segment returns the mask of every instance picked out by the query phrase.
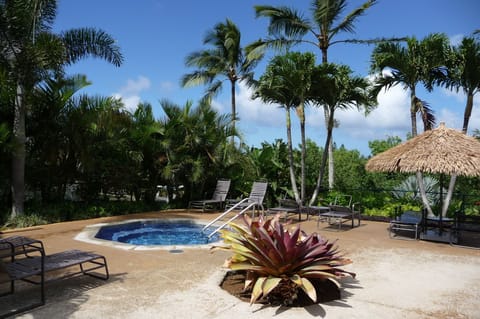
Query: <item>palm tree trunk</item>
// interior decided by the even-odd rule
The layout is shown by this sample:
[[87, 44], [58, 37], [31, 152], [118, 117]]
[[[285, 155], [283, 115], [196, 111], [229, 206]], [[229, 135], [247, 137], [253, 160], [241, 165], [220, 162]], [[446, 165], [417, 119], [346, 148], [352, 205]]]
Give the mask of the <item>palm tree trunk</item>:
[[[333, 189], [334, 185], [334, 178], [335, 170], [334, 166], [333, 149], [333, 141], [331, 137], [330, 135], [330, 137], [328, 147], [328, 183], [329, 189]], [[328, 63], [328, 46], [324, 45], [321, 45], [322, 59], [322, 63], [324, 64]], [[324, 109], [324, 116], [327, 127], [328, 127], [329, 123], [329, 110], [326, 106]]]
[[299, 117], [300, 117], [301, 139], [301, 201], [302, 205], [305, 201], [306, 193], [305, 185], [306, 181], [306, 149], [305, 126], [305, 122], [304, 103], [302, 102], [299, 107], [300, 112]]
[[473, 94], [469, 92], [467, 96], [467, 100], [465, 109], [464, 114], [464, 119], [463, 126], [462, 130], [464, 134], [466, 134], [468, 129], [469, 119], [470, 119], [473, 106]]
[[330, 110], [329, 113], [327, 128], [327, 137], [325, 143], [322, 159], [320, 166], [319, 174], [317, 179], [317, 183], [313, 195], [312, 193], [312, 198], [310, 199], [309, 206], [311, 206], [315, 204], [317, 198], [321, 188], [323, 181], [326, 164], [327, 159], [328, 155], [328, 145], [330, 144], [333, 128], [334, 120], [334, 110]]
[[[236, 104], [235, 91], [236, 93], [235, 86], [235, 82], [233, 81], [231, 81], [231, 108], [232, 120], [231, 118], [232, 123], [232, 127], [233, 131], [235, 131], [236, 113]], [[235, 134], [232, 134], [231, 140], [231, 144], [234, 145], [234, 138]]]
[[[333, 148], [333, 138], [330, 138], [329, 144], [328, 147], [328, 181], [329, 189], [333, 189], [334, 185], [334, 176], [335, 172], [334, 167]], [[333, 132], [332, 130], [332, 134], [333, 136]]]
[[411, 100], [410, 113], [411, 121], [412, 133], [412, 137], [413, 137], [417, 136], [417, 132], [416, 115], [416, 105], [415, 101], [416, 95], [415, 88], [411, 88], [411, 97], [410, 95]]
[[13, 132], [13, 141], [14, 149], [12, 153], [12, 205], [11, 218], [24, 214], [25, 184], [25, 163], [26, 153], [25, 144], [26, 140], [25, 123], [24, 87], [19, 83], [17, 83], [17, 92], [15, 100]]
[[292, 145], [291, 124], [290, 110], [287, 106], [286, 109], [286, 117], [287, 137], [288, 153], [290, 178], [293, 192], [294, 193], [295, 201], [300, 204], [301, 202], [296, 182], [294, 167], [293, 149]]
[[[329, 189], [333, 189], [334, 179], [334, 169], [333, 148], [333, 141], [331, 137], [328, 146], [328, 183]], [[329, 110], [326, 106], [324, 109], [324, 114], [325, 124], [328, 131], [329, 123], [329, 118], [330, 118], [329, 114]]]

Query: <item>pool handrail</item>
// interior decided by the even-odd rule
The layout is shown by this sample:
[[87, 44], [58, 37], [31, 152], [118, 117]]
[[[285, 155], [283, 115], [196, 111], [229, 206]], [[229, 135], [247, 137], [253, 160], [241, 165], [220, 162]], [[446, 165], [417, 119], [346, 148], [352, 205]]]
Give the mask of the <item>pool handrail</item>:
[[[232, 221], [242, 215], [248, 210], [258, 204], [256, 202], [252, 202], [244, 208], [226, 222], [217, 228], [206, 237], [211, 238], [213, 235], [226, 226]], [[220, 220], [229, 213], [233, 210], [234, 210], [239, 206], [240, 206], [245, 202], [249, 200], [249, 198], [245, 198], [240, 201], [231, 207], [223, 213], [210, 222], [202, 228], [202, 232], [204, 232], [207, 228], [211, 226], [215, 223]]]

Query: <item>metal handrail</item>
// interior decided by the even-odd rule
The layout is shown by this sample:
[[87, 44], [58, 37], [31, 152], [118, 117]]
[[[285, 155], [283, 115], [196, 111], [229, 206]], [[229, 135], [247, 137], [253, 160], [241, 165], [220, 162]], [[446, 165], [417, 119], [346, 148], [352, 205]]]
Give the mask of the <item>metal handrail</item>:
[[[226, 226], [232, 221], [242, 215], [251, 208], [259, 204], [255, 201], [249, 204], [238, 213], [220, 226], [218, 227], [212, 232], [207, 236], [209, 238]], [[251, 199], [249, 198], [244, 198], [220, 215], [213, 220], [202, 228], [202, 232], [204, 232], [207, 228], [211, 226], [215, 223], [220, 220], [229, 213], [233, 210], [234, 210], [239, 206], [244, 203], [249, 201]], [[262, 209], [263, 211], [263, 206]]]
[[250, 198], [244, 198], [226, 211], [217, 217], [209, 223], [202, 228], [202, 232], [206, 230], [209, 227], [219, 220], [221, 219], [230, 212], [234, 209], [239, 205], [244, 202], [248, 200]]

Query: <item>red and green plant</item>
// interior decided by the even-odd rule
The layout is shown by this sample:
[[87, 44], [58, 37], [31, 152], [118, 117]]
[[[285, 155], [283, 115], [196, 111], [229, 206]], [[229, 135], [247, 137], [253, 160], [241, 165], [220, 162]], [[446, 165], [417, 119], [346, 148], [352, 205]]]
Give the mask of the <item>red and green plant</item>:
[[346, 276], [355, 277], [356, 274], [337, 268], [352, 262], [339, 254], [337, 246], [315, 233], [308, 235], [301, 231], [299, 227], [291, 231], [286, 230], [279, 220], [279, 216], [268, 219], [261, 218], [255, 221], [245, 214], [243, 217], [246, 227], [234, 223], [230, 223], [230, 228], [221, 230], [221, 235], [226, 245], [214, 248], [228, 250], [234, 253], [227, 261], [227, 267], [234, 271], [246, 271], [245, 291], [251, 291], [251, 304], [262, 299], [268, 303], [275, 304], [291, 305], [298, 297], [299, 289], [303, 290], [313, 302], [317, 302], [317, 293], [313, 283], [314, 280], [330, 280], [340, 287], [336, 279]]

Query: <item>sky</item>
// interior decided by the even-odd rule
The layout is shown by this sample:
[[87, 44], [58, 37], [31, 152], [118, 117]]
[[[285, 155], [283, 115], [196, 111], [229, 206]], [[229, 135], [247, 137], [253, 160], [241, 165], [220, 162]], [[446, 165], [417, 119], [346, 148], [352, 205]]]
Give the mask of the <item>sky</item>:
[[[57, 16], [53, 31], [58, 32], [80, 27], [92, 27], [104, 30], [115, 38], [125, 59], [124, 63], [118, 68], [102, 60], [90, 58], [80, 61], [66, 70], [70, 74], [85, 74], [93, 84], [81, 91], [89, 95], [114, 96], [122, 98], [126, 108], [133, 111], [140, 101], [151, 103], [156, 119], [164, 118], [160, 101], [167, 100], [181, 106], [191, 100], [196, 106], [206, 87], [182, 88], [180, 82], [182, 76], [195, 70], [185, 66], [185, 57], [192, 52], [209, 48], [203, 44], [204, 35], [218, 23], [230, 18], [241, 30], [242, 47], [267, 35], [268, 18], [255, 18], [254, 5], [290, 6], [311, 20], [310, 0], [289, 1], [285, 0], [126, 0], [59, 0]], [[458, 44], [462, 37], [471, 35], [474, 30], [480, 29], [480, 1], [474, 0], [380, 0], [356, 21], [354, 34], [340, 33], [336, 39], [369, 39], [381, 37], [395, 37], [414, 36], [420, 40], [429, 34], [436, 32], [444, 32], [453, 44]], [[340, 126], [334, 130], [333, 137], [336, 145], [358, 150], [365, 156], [370, 155], [369, 141], [398, 136], [404, 140], [411, 129], [409, 114], [409, 93], [399, 85], [379, 94], [377, 108], [366, 117], [355, 108], [347, 111], [340, 111], [335, 114]], [[273, 143], [277, 138], [286, 141], [285, 111], [277, 105], [267, 105], [251, 98], [251, 91], [241, 84], [237, 88], [236, 98], [239, 120], [237, 124], [248, 146], [260, 146], [262, 142]], [[431, 94], [419, 87], [417, 93], [420, 98], [428, 102], [435, 113], [437, 124], [444, 121], [447, 127], [461, 129], [466, 98], [463, 94], [437, 87]], [[340, 44], [330, 47], [328, 62], [346, 64], [353, 70], [355, 76], [369, 77], [371, 51], [373, 46], [358, 44]], [[320, 146], [324, 145], [326, 134], [322, 109], [308, 108], [306, 114], [306, 136]], [[224, 83], [222, 93], [214, 100], [213, 106], [222, 114], [231, 112], [229, 83]], [[469, 134], [475, 129], [480, 129], [480, 94], [474, 101], [474, 107], [469, 126]], [[295, 146], [300, 142], [300, 132], [297, 118], [292, 115], [292, 133]], [[312, 45], [293, 48], [299, 51], [311, 51], [316, 55], [317, 63], [321, 62], [320, 50]], [[270, 52], [257, 68], [255, 78], [260, 77], [274, 52]], [[364, 0], [350, 0], [343, 16], [362, 4]]]

